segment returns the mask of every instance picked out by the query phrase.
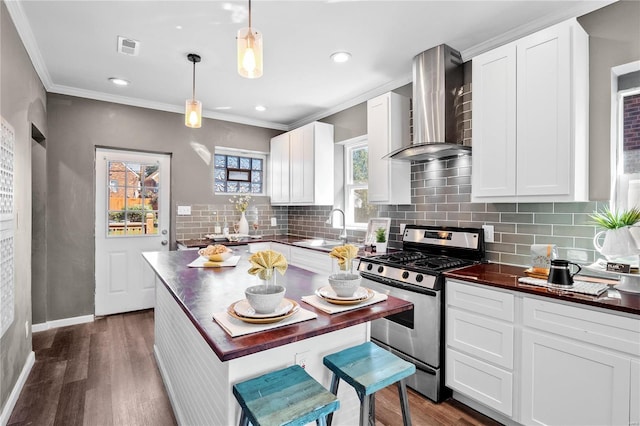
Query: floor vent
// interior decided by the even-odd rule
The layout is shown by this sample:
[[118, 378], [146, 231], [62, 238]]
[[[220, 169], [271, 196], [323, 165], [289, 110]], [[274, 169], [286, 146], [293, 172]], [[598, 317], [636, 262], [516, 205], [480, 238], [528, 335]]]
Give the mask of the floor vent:
[[117, 46], [118, 52], [126, 55], [135, 56], [139, 55], [139, 48], [140, 44], [138, 41], [124, 37], [118, 35], [118, 42]]

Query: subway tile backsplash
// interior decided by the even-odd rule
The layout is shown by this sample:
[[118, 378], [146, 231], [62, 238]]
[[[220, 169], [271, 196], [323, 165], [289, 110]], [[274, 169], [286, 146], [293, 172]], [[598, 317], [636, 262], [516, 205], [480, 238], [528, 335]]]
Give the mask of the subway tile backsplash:
[[[603, 202], [565, 203], [471, 203], [471, 157], [466, 156], [448, 160], [412, 163], [412, 205], [387, 205], [378, 207], [378, 216], [392, 218], [389, 245], [398, 249], [401, 245], [400, 223], [474, 227], [479, 227], [485, 224], [493, 225], [495, 230], [495, 242], [486, 244], [488, 258], [492, 261], [523, 266], [530, 265], [530, 244], [557, 244], [559, 251], [559, 256], [582, 264], [595, 262], [596, 256], [592, 241], [597, 230], [588, 216], [595, 211], [603, 209], [607, 204]], [[323, 223], [332, 207], [288, 207], [289, 233], [299, 235], [335, 238], [340, 231], [330, 229]], [[363, 232], [352, 232], [353, 237], [360, 240], [365, 236]], [[319, 213], [322, 220], [316, 219]]]
[[[597, 230], [588, 216], [595, 211], [603, 209], [607, 204], [603, 202], [565, 203], [471, 203], [471, 157], [466, 156], [453, 159], [412, 163], [412, 205], [378, 205], [378, 216], [392, 218], [389, 239], [390, 247], [401, 248], [400, 224], [420, 224], [471, 227], [479, 227], [486, 224], [495, 226], [495, 242], [486, 244], [488, 260], [497, 262], [525, 266], [530, 264], [530, 244], [557, 244], [559, 251], [559, 256], [583, 264], [593, 263], [597, 257], [592, 241]], [[267, 204], [251, 204], [247, 213], [248, 222], [252, 223], [257, 213], [260, 235], [277, 235], [288, 234], [311, 238], [337, 239], [341, 230], [325, 224], [332, 206], [271, 206]], [[229, 225], [240, 217], [231, 204], [192, 205], [192, 216], [177, 216], [177, 240], [199, 238], [205, 234], [213, 233], [217, 215], [220, 224], [227, 218]], [[348, 230], [349, 240], [354, 241], [364, 241], [365, 231]], [[270, 217], [276, 217], [278, 224], [275, 228], [270, 226]]]

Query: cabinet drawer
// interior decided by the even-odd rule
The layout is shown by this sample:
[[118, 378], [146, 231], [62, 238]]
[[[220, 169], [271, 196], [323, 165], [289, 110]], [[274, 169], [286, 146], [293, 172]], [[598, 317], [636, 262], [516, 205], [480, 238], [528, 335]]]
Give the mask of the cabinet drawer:
[[448, 346], [458, 349], [470, 355], [495, 364], [508, 369], [513, 369], [514, 329], [512, 324], [507, 323], [490, 318], [448, 307], [446, 314], [446, 342]]
[[290, 263], [295, 266], [305, 269], [312, 272], [329, 275], [332, 271], [332, 260], [327, 253], [318, 252], [314, 250], [306, 249], [295, 247], [290, 247]]
[[525, 297], [523, 301], [523, 322], [525, 326], [536, 328], [543, 331], [560, 335], [638, 356], [640, 352], [640, 318], [632, 318], [609, 314], [582, 308]]
[[508, 416], [512, 416], [513, 388], [513, 377], [512, 373], [475, 359], [458, 352], [450, 348], [446, 348], [446, 386], [451, 388], [475, 400]]
[[452, 280], [447, 280], [446, 285], [446, 296], [448, 305], [457, 307], [477, 313], [499, 319], [512, 322], [514, 319], [514, 297], [512, 294], [479, 287]]

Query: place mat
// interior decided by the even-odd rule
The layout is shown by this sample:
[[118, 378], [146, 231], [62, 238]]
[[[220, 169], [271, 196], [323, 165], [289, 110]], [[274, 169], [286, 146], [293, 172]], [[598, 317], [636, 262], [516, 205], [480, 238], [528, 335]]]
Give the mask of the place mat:
[[189, 267], [223, 267], [236, 266], [242, 256], [237, 256], [233, 256], [226, 260], [222, 262], [217, 262], [209, 261], [207, 258], [200, 256], [192, 262], [187, 265]]
[[574, 281], [573, 285], [569, 286], [563, 286], [551, 284], [546, 281], [541, 279], [520, 277], [518, 281], [521, 283], [549, 288], [594, 296], [598, 296], [608, 290], [609, 286], [606, 284], [592, 282], [578, 281]]
[[387, 300], [387, 295], [380, 293], [374, 291], [375, 295], [371, 298], [358, 304], [350, 305], [336, 305], [328, 302], [322, 298], [316, 295], [311, 295], [302, 297], [302, 301], [311, 305], [318, 309], [330, 314], [338, 313], [350, 310], [358, 309], [364, 307]]
[[213, 319], [232, 337], [236, 337], [277, 328], [317, 318], [317, 314], [308, 310], [299, 307], [299, 311], [294, 315], [279, 322], [264, 324], [251, 324], [232, 317], [227, 312], [227, 310], [213, 314]]

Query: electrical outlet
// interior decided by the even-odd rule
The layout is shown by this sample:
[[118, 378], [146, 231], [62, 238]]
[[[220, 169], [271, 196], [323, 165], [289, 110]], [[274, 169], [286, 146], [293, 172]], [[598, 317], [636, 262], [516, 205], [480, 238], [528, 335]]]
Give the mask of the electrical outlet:
[[305, 352], [296, 353], [295, 356], [295, 364], [299, 365], [304, 369], [306, 369], [308, 357], [309, 355], [309, 351], [303, 351]]
[[271, 226], [277, 226], [277, 219], [276, 217], [272, 217], [270, 220], [271, 224]]
[[181, 205], [177, 206], [177, 215], [184, 216], [192, 215], [191, 214], [191, 206], [179, 206]]
[[484, 238], [485, 242], [493, 242], [495, 241], [494, 236], [494, 226], [492, 225], [483, 225], [482, 227], [484, 230]]

